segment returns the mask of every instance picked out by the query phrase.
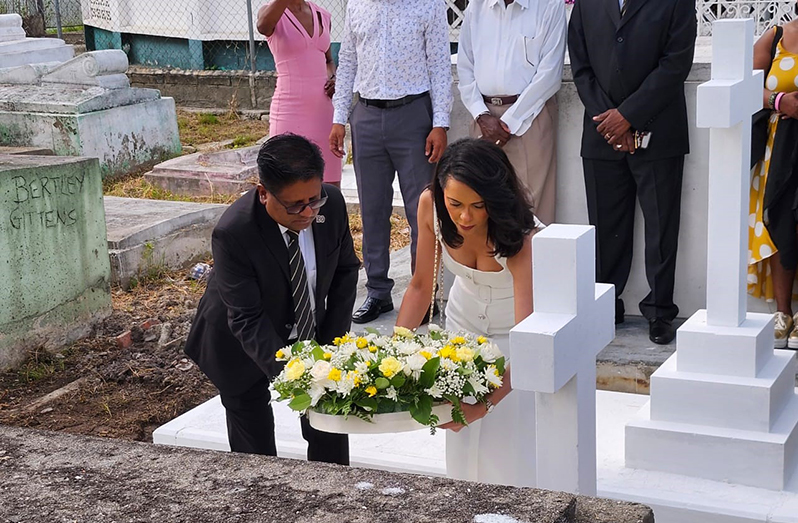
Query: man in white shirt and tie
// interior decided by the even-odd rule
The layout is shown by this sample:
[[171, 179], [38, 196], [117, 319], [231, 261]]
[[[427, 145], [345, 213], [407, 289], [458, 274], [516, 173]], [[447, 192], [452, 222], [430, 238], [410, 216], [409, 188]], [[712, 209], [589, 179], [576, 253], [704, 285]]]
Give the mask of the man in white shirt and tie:
[[460, 35], [457, 67], [462, 101], [474, 119], [470, 135], [488, 140], [503, 148], [520, 178], [531, 192], [536, 216], [547, 225], [555, 220], [556, 162], [555, 142], [557, 115], [556, 93], [561, 85], [567, 33], [567, 25], [563, 0], [472, 0], [467, 7]]
[[[346, 121], [351, 123], [353, 156], [363, 227], [363, 258], [366, 271], [368, 298], [351, 318], [354, 323], [366, 323], [393, 309], [391, 294], [394, 282], [388, 276], [390, 261], [390, 218], [392, 210], [393, 180], [397, 172], [411, 233], [411, 262], [414, 269], [417, 234], [417, 210], [420, 194], [431, 181], [435, 165], [446, 147], [452, 98], [451, 54], [446, 7], [444, 0], [349, 0], [339, 57], [330, 148], [337, 156], [342, 157]], [[358, 102], [353, 106], [353, 93], [358, 93]]]

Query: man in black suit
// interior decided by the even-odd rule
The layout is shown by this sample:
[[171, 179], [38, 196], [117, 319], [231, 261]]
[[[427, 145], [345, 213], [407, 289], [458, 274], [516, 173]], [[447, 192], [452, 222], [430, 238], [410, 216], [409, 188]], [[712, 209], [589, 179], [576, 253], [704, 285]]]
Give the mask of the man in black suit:
[[684, 83], [692, 66], [696, 33], [695, 0], [577, 0], [570, 19], [568, 44], [574, 81], [585, 109], [581, 154], [583, 161], [590, 223], [597, 229], [597, 277], [599, 281], [614, 284], [616, 291], [616, 324], [624, 320], [624, 305], [620, 297], [627, 282], [632, 260], [635, 196], [639, 199], [645, 221], [645, 263], [650, 292], [640, 303], [641, 314], [649, 320], [650, 339], [657, 344], [669, 344], [676, 334], [672, 322], [679, 310], [673, 301], [674, 279], [680, 216], [680, 203], [684, 157], [689, 151], [688, 124], [684, 91]]
[[[220, 219], [212, 234], [214, 267], [186, 344], [186, 352], [218, 388], [225, 408], [231, 451], [276, 456], [273, 413], [270, 404], [269, 382], [281, 371], [274, 355], [278, 350], [298, 339], [314, 339], [324, 345], [345, 333], [350, 327], [360, 263], [354, 251], [344, 199], [337, 188], [322, 183], [324, 164], [319, 148], [304, 138], [289, 133], [271, 138], [261, 147], [258, 158], [260, 184], [230, 206]], [[301, 419], [303, 437], [308, 441], [308, 459], [343, 464], [349, 463], [348, 439], [345, 435], [329, 434], [312, 429], [304, 415]]]

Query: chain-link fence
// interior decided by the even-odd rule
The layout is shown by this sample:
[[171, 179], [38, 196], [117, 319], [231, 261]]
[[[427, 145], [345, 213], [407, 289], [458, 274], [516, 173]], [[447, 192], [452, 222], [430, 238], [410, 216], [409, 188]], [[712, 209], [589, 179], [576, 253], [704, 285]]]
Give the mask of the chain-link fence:
[[0, 0], [0, 14], [16, 13], [21, 15], [26, 21], [26, 29], [31, 36], [40, 36], [46, 32], [55, 32], [59, 33], [63, 30], [74, 31], [82, 31], [83, 20], [81, 8], [81, 0]]
[[[60, 2], [62, 9], [70, 3], [80, 1], [86, 30], [87, 45], [89, 49], [121, 48], [127, 52], [131, 63], [151, 66], [187, 69], [252, 70], [274, 70], [274, 60], [262, 35], [258, 34], [253, 25], [254, 17], [267, 0], [0, 0], [0, 7], [4, 2], [32, 4]], [[758, 34], [775, 23], [782, 23], [795, 17], [795, 0], [698, 0], [696, 6], [699, 23], [699, 34], [705, 36], [711, 34], [711, 22], [720, 18], [752, 17], [756, 20]], [[316, 4], [330, 12], [332, 17], [331, 37], [333, 55], [337, 54], [342, 35], [347, 0], [315, 0]], [[451, 38], [454, 50], [468, 0], [446, 0]]]

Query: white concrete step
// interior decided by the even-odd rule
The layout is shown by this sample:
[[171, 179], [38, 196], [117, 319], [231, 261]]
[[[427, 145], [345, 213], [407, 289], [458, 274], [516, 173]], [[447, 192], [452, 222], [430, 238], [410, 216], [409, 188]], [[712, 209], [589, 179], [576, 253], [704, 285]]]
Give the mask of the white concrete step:
[[625, 428], [625, 463], [627, 467], [676, 474], [774, 490], [784, 490], [798, 465], [798, 397], [795, 393], [770, 432], [761, 432], [711, 427], [703, 425], [651, 420], [649, 403], [638, 414]]
[[719, 326], [707, 325], [707, 310], [699, 310], [682, 325], [677, 332], [677, 345], [680, 356], [678, 364], [678, 371], [706, 373], [717, 375], [732, 375], [744, 377], [756, 377], [772, 356], [774, 331], [774, 318], [772, 314], [748, 313], [745, 321], [739, 326]]
[[776, 351], [756, 378], [732, 376], [721, 376], [710, 374], [678, 371], [678, 360], [682, 355], [681, 348], [651, 376], [651, 420], [658, 421], [693, 424], [752, 431], [769, 432], [785, 407], [794, 395], [794, 378], [796, 371], [795, 351]]

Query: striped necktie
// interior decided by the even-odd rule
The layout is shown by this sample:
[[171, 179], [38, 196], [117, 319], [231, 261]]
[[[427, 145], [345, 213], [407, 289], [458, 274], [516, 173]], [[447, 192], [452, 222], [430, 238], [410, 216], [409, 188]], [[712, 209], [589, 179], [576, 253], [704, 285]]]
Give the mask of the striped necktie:
[[628, 0], [623, 0], [622, 3], [620, 10], [621, 17], [623, 17], [625, 14], [627, 10], [627, 6]]
[[290, 278], [293, 299], [298, 340], [311, 340], [315, 335], [315, 321], [311, 304], [306, 271], [303, 257], [299, 246], [298, 233], [294, 231], [288, 230], [288, 246]]

